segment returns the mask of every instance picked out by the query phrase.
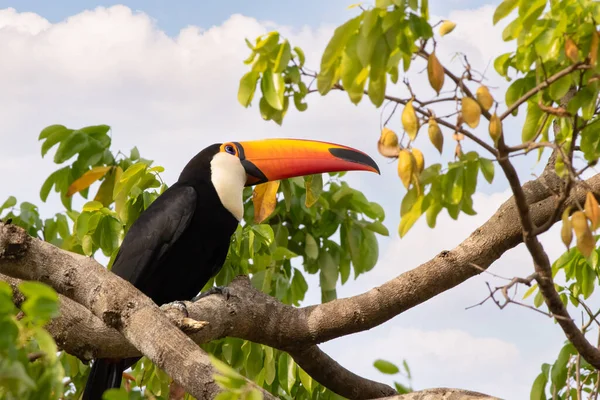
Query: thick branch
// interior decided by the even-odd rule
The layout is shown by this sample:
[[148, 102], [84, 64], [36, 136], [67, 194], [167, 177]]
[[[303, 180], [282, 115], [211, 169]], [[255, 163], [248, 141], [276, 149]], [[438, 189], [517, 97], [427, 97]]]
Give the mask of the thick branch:
[[[444, 251], [428, 262], [362, 295], [330, 302], [325, 304], [297, 309], [283, 305], [272, 298], [252, 289], [241, 280], [233, 281], [232, 288], [235, 294], [227, 303], [221, 296], [210, 296], [189, 306], [190, 317], [199, 320], [208, 320], [211, 324], [191, 337], [198, 342], [226, 336], [235, 336], [281, 348], [301, 349], [340, 336], [372, 328], [481, 272], [471, 264], [486, 268], [508, 250], [523, 241], [518, 213], [512, 198], [503, 204], [495, 215], [452, 251]], [[61, 292], [76, 298], [74, 282], [85, 281], [81, 284], [88, 289], [99, 282], [86, 282], [80, 275], [89, 274], [88, 266], [92, 263], [95, 269], [102, 268], [92, 260], [82, 258], [77, 264], [72, 257], [49, 245], [33, 240], [37, 253], [17, 254], [19, 260], [10, 259], [15, 251], [23, 253], [23, 248], [7, 245], [7, 227], [3, 226], [0, 236], [0, 248], [4, 249], [4, 257], [0, 257], [0, 271], [24, 277], [24, 271], [31, 269], [37, 272], [29, 277], [49, 281], [46, 270], [55, 271], [62, 267], [63, 275], [53, 275], [54, 285]], [[552, 193], [557, 184], [556, 179], [548, 171], [539, 178], [523, 186], [526, 200], [530, 204], [533, 221], [537, 224], [543, 223], [554, 214], [555, 205]], [[101, 345], [90, 350], [95, 356], [109, 356], [111, 347], [100, 341]], [[575, 190], [565, 205], [581, 202], [585, 199], [585, 190]], [[586, 185], [592, 188], [600, 189], [600, 177], [596, 176], [587, 181]], [[124, 356], [122, 346], [112, 354]], [[87, 320], [72, 323], [91, 326]], [[102, 294], [103, 302], [108, 301], [106, 294]], [[97, 301], [90, 305], [99, 309]], [[19, 271], [26, 264], [33, 266]], [[75, 280], [72, 275], [80, 277]], [[92, 294], [96, 296], [97, 289]]]
[[[37, 280], [50, 284], [60, 293], [71, 298], [87, 308], [107, 325], [117, 330], [135, 347], [171, 376], [178, 383], [186, 388], [190, 394], [199, 399], [213, 398], [221, 390], [213, 378], [214, 370], [207, 354], [202, 350], [188, 337], [169, 321], [157, 306], [128, 282], [111, 273], [92, 259], [78, 259], [48, 243], [32, 238], [22, 229], [12, 225], [0, 224], [0, 272], [13, 277], [30, 280]], [[268, 392], [264, 392], [265, 398], [274, 398]]]
[[437, 388], [433, 389], [430, 389], [408, 393], [409, 394], [399, 395], [383, 398], [380, 400], [500, 400], [499, 398], [476, 392], [465, 390], [449, 388]]

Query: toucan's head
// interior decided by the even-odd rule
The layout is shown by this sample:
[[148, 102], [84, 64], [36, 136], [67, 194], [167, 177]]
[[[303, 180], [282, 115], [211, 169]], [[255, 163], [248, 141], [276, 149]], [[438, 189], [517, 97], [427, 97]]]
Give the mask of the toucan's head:
[[348, 147], [331, 143], [297, 139], [267, 139], [263, 140], [240, 142], [228, 142], [220, 145], [219, 152], [237, 158], [244, 169], [246, 176], [245, 186], [249, 186], [270, 181], [319, 173], [358, 170], [370, 171], [380, 173], [379, 169], [374, 160], [364, 153]]
[[240, 221], [243, 215], [242, 192], [244, 187], [266, 182], [319, 173], [360, 170], [381, 173], [374, 160], [361, 151], [342, 145], [317, 141], [297, 139], [266, 139], [253, 141], [235, 142], [227, 142], [210, 146], [197, 155], [182, 173], [182, 177], [197, 173], [198, 161], [210, 167], [210, 178], [224, 206]]

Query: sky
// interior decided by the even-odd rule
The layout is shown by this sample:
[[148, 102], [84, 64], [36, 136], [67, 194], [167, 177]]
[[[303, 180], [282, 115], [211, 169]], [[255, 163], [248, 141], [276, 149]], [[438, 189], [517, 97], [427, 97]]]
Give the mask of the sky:
[[[433, 231], [421, 219], [404, 239], [398, 238], [399, 204], [405, 192], [396, 174], [396, 164], [380, 156], [376, 150], [381, 112], [366, 101], [355, 107], [342, 92], [310, 97], [306, 113], [289, 112], [282, 126], [261, 119], [256, 106], [243, 109], [236, 100], [238, 79], [247, 71], [242, 61], [249, 54], [244, 40], [276, 29], [305, 50], [308, 66], [317, 70], [321, 54], [336, 25], [355, 15], [347, 7], [353, 1], [304, 2], [256, 1], [200, 2], [184, 1], [61, 1], [21, 0], [17, 2], [0, 1], [0, 123], [0, 202], [9, 195], [38, 204], [45, 218], [62, 209], [56, 196], [41, 204], [38, 190], [49, 173], [58, 168], [49, 156], [41, 159], [37, 135], [46, 126], [57, 123], [73, 128], [103, 123], [112, 126], [113, 148], [127, 151], [136, 144], [142, 155], [165, 167], [164, 180], [173, 182], [188, 159], [213, 142], [278, 137], [314, 138], [351, 145], [372, 155], [381, 168], [381, 176], [359, 172], [346, 175], [348, 182], [384, 207], [391, 236], [380, 240], [380, 261], [372, 271], [337, 288], [340, 298], [360, 294], [426, 261], [443, 250], [450, 250], [488, 219], [509, 196], [508, 185], [498, 170], [494, 184], [480, 183], [473, 202], [478, 215], [453, 221], [442, 212]], [[558, 326], [541, 314], [516, 306], [500, 310], [491, 303], [465, 310], [487, 296], [486, 282], [499, 286], [503, 281], [484, 273], [372, 330], [323, 343], [322, 348], [341, 364], [361, 375], [391, 383], [394, 378], [378, 373], [371, 364], [379, 357], [400, 364], [405, 358], [412, 370], [414, 388], [457, 387], [480, 391], [508, 399], [526, 398], [542, 362], [553, 362], [565, 340]], [[454, 32], [439, 40], [438, 57], [453, 68], [460, 68], [455, 53], [465, 52], [474, 68], [485, 72], [493, 95], [500, 98], [508, 83], [496, 75], [491, 66], [494, 56], [511, 50], [512, 44], [501, 41], [502, 24], [490, 27], [495, 3], [473, 0], [430, 1], [432, 19], [449, 18], [458, 24]], [[531, 260], [521, 245], [493, 264], [490, 271], [507, 277], [526, 276], [532, 272]], [[415, 91], [433, 95], [418, 63], [408, 76]], [[543, 242], [552, 259], [563, 252], [556, 228], [544, 234]], [[527, 181], [540, 168], [531, 157], [515, 161], [522, 179]], [[309, 276], [311, 288], [303, 305], [320, 302], [318, 278]], [[441, 160], [435, 149], [421, 136], [421, 148], [428, 163]], [[521, 115], [504, 126], [510, 139], [520, 138]], [[451, 159], [453, 147], [447, 131], [443, 161]], [[390, 87], [391, 93], [402, 93], [403, 87]], [[475, 132], [487, 138], [483, 124]], [[400, 131], [399, 116], [391, 127]]]

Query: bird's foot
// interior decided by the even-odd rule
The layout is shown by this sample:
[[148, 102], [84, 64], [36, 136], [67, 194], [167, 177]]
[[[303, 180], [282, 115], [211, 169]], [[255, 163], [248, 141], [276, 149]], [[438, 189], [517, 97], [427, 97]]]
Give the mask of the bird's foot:
[[203, 298], [211, 295], [218, 294], [224, 296], [226, 300], [230, 300], [229, 299], [231, 295], [231, 292], [229, 288], [225, 286], [215, 286], [217, 287], [212, 287], [207, 291], [203, 293], [200, 294], [192, 299], [192, 302], [195, 302]]
[[170, 305], [182, 312], [184, 314], [185, 318], [189, 317], [189, 314], [186, 306], [184, 302], [180, 301], [175, 301], [170, 304]]

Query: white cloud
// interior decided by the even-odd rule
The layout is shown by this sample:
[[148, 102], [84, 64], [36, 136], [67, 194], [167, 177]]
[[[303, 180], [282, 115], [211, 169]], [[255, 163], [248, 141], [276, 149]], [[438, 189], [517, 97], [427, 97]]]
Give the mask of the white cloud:
[[[48, 174], [58, 167], [51, 162], [52, 154], [40, 160], [37, 136], [42, 127], [56, 123], [77, 127], [101, 123], [112, 125], [113, 148], [127, 151], [136, 144], [143, 155], [166, 167], [165, 180], [173, 182], [184, 165], [197, 151], [216, 141], [282, 136], [312, 138], [335, 141], [358, 147], [373, 155], [381, 166], [382, 176], [358, 173], [346, 175], [351, 184], [364, 191], [368, 198], [384, 204], [393, 238], [382, 242], [382, 258], [376, 269], [339, 289], [343, 297], [363, 292], [457, 244], [492, 213], [508, 193], [476, 196], [475, 207], [481, 215], [453, 221], [443, 214], [435, 230], [429, 230], [421, 220], [405, 239], [394, 238], [400, 200], [404, 193], [396, 174], [396, 165], [376, 155], [376, 143], [379, 133], [380, 112], [365, 99], [359, 107], [351, 105], [344, 93], [311, 97], [306, 113], [289, 112], [282, 127], [261, 121], [256, 105], [244, 110], [236, 100], [238, 80], [248, 68], [241, 62], [249, 54], [243, 38], [252, 39], [270, 29], [280, 29], [291, 42], [304, 48], [310, 67], [318, 68], [319, 56], [335, 27], [280, 27], [271, 22], [264, 23], [236, 14], [220, 25], [205, 29], [191, 25], [172, 38], [162, 32], [150, 16], [119, 6], [85, 11], [53, 25], [37, 14], [0, 10], [0, 54], [6, 55], [0, 65], [0, 108], [3, 114], [0, 129], [0, 201], [10, 194], [39, 204], [38, 189]], [[374, 357], [407, 358], [420, 387], [440, 385], [459, 386], [482, 390], [476, 374], [487, 368], [490, 377], [483, 387], [492, 394], [511, 393], [523, 399], [541, 364], [560, 347], [560, 332], [550, 321], [527, 310], [512, 308], [500, 312], [489, 305], [465, 312], [464, 308], [482, 299], [489, 276], [479, 276], [373, 330], [325, 344], [324, 348], [354, 370], [372, 376], [371, 362]], [[458, 23], [455, 31], [440, 41], [440, 57], [447, 60], [457, 51], [469, 52], [472, 64], [482, 71], [493, 56], [507, 46], [498, 39], [501, 27], [489, 29], [493, 8], [486, 7], [476, 10], [453, 12], [449, 18]], [[501, 274], [526, 274], [532, 267], [523, 249], [511, 252], [492, 268]], [[42, 208], [45, 217], [61, 208], [53, 196]], [[428, 87], [425, 74], [412, 75], [411, 82], [418, 90]], [[426, 160], [433, 162], [439, 158], [422, 137]], [[522, 386], [506, 389], [514, 376], [521, 378]], [[318, 286], [313, 287], [308, 299], [318, 299]], [[446, 158], [452, 152], [452, 143], [447, 139]], [[459, 347], [470, 354], [469, 359], [456, 352]], [[465, 372], [461, 381], [452, 367]], [[528, 362], [515, 363], [524, 357]]]

